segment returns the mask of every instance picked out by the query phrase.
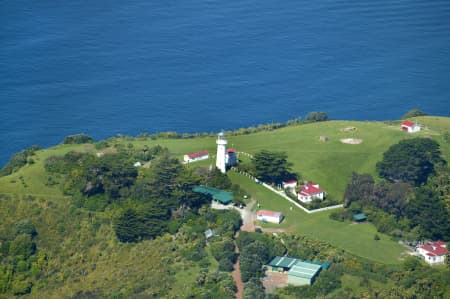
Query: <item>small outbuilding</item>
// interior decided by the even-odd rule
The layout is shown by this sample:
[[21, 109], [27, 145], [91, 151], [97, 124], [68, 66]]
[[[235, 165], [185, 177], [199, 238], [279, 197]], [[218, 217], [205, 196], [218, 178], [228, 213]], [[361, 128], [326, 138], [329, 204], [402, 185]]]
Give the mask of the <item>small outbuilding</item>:
[[205, 231], [204, 234], [207, 240], [208, 239], [209, 239], [215, 236], [217, 236], [217, 234], [213, 229], [209, 229]]
[[288, 273], [288, 284], [299, 286], [306, 285], [312, 285], [315, 279], [321, 270], [322, 266], [314, 263], [310, 263], [305, 261], [298, 261], [293, 266]]
[[189, 163], [197, 161], [204, 160], [209, 158], [209, 153], [206, 151], [198, 151], [200, 152], [195, 152], [187, 154], [184, 155], [183, 160], [184, 158], [184, 163]]
[[265, 210], [260, 210], [258, 211], [257, 212], [257, 219], [264, 222], [268, 222], [275, 223], [279, 224], [283, 219], [284, 217], [282, 213], [281, 212], [277, 212]]
[[411, 133], [419, 132], [421, 128], [418, 124], [407, 120], [403, 120], [402, 122], [401, 129], [406, 132]]
[[237, 164], [238, 162], [238, 152], [237, 150], [233, 148], [228, 148], [230, 149], [226, 149], [226, 155], [225, 160], [226, 166], [233, 166]]
[[283, 189], [292, 189], [297, 187], [297, 180], [293, 179], [289, 180], [287, 180], [282, 182], [282, 185]]
[[365, 213], [356, 213], [358, 214], [354, 214], [353, 217], [352, 216], [354, 222], [359, 222], [357, 223], [363, 222], [367, 220], [367, 215], [366, 217]]

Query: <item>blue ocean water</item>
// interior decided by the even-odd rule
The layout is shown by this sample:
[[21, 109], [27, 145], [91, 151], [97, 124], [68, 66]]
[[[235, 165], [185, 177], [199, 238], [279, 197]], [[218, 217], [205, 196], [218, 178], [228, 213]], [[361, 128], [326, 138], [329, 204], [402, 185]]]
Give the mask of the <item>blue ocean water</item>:
[[79, 1], [39, 1], [7, 0], [0, 3], [0, 165], [5, 163], [13, 153], [33, 144], [48, 146], [61, 142], [66, 135], [85, 132], [97, 139], [109, 137], [118, 133], [136, 135], [140, 133], [173, 130], [181, 132], [216, 131], [290, 119], [305, 115], [310, 111], [326, 111], [332, 119], [374, 120], [397, 119], [411, 108], [419, 108], [431, 114], [450, 116], [450, 2], [446, 0], [378, 0], [257, 1], [253, 0], [228, 1], [206, 0], [180, 1]]

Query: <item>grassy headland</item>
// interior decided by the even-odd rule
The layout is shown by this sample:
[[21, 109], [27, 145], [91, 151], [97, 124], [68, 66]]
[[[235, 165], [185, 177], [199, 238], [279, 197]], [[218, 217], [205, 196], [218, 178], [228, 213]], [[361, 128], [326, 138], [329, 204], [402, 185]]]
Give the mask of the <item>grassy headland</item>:
[[[0, 194], [11, 196], [0, 199], [0, 213], [5, 229], [19, 219], [29, 218], [35, 224], [39, 233], [36, 245], [49, 255], [51, 263], [59, 263], [65, 270], [60, 272], [59, 285], [52, 284], [53, 290], [45, 291], [47, 281], [42, 281], [36, 288], [42, 296], [74, 295], [78, 290], [93, 289], [107, 281], [110, 288], [115, 286], [115, 272], [125, 276], [127, 266], [136, 269], [136, 280], [143, 281], [141, 285], [130, 283], [127, 288], [147, 287], [161, 292], [162, 285], [152, 285], [157, 278], [151, 270], [155, 267], [163, 269], [166, 257], [158, 248], [173, 250], [167, 243], [171, 240], [169, 236], [164, 236], [164, 240], [145, 241], [139, 245], [122, 244], [114, 237], [109, 211], [91, 212], [76, 208], [71, 205], [70, 197], [64, 196], [61, 186], [63, 176], [48, 174], [44, 168], [44, 161], [51, 156], [61, 156], [70, 151], [97, 153], [98, 149], [92, 144], [63, 144], [37, 151], [33, 157], [33, 163], [29, 163], [10, 175], [0, 178]], [[228, 146], [243, 152], [254, 153], [263, 149], [286, 152], [295, 172], [301, 173], [303, 179], [317, 182], [335, 198], [341, 199], [352, 172], [369, 173], [376, 177], [375, 165], [390, 146], [404, 139], [420, 136], [432, 138], [439, 142], [445, 160], [450, 161], [450, 142], [447, 135], [450, 130], [450, 118], [438, 117], [418, 117], [417, 121], [426, 127], [417, 134], [407, 134], [400, 130], [400, 122], [371, 122], [337, 121], [295, 125], [274, 130], [228, 137]], [[379, 233], [380, 241], [373, 240], [377, 229], [370, 223], [357, 225], [329, 220], [329, 212], [307, 214], [296, 208], [291, 211], [287, 201], [241, 175], [231, 172], [228, 177], [246, 190], [265, 208], [281, 211], [286, 215], [286, 220], [278, 227], [287, 228], [290, 232], [303, 234], [314, 239], [322, 240], [356, 255], [381, 263], [395, 264], [400, 262], [402, 247], [386, 235]], [[216, 148], [214, 136], [188, 139], [114, 137], [107, 140], [110, 147], [129, 147], [140, 148], [160, 145], [168, 148], [171, 154], [181, 159], [185, 153], [206, 150], [214, 157]], [[173, 297], [191, 285], [195, 275], [199, 270], [195, 264], [175, 263], [178, 272], [172, 288], [165, 293], [169, 297]], [[345, 144], [341, 142], [344, 137], [362, 139], [362, 144]], [[212, 159], [196, 163], [192, 167], [214, 164]], [[320, 136], [327, 136], [328, 142], [319, 141]], [[176, 255], [172, 254], [169, 261], [176, 261]], [[211, 258], [211, 269], [217, 266]], [[116, 290], [125, 294], [127, 290]], [[356, 129], [346, 131], [350, 126]], [[74, 273], [83, 270], [84, 274]], [[163, 270], [158, 275], [165, 275]]]

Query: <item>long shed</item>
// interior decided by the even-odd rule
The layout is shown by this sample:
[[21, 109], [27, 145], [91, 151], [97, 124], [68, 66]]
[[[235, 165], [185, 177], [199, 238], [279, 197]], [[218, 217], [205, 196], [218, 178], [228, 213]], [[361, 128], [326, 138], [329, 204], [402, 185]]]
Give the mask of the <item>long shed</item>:
[[215, 188], [201, 185], [193, 188], [193, 191], [199, 193], [208, 194], [212, 196], [213, 200], [225, 205], [230, 203], [233, 199], [234, 198], [232, 193]]
[[322, 269], [321, 265], [305, 262], [297, 261], [293, 267], [289, 270], [288, 275], [288, 284], [299, 286], [304, 285], [312, 285], [316, 277]]
[[269, 265], [272, 271], [287, 271], [292, 268], [291, 267], [295, 265], [296, 262], [300, 261], [299, 259], [288, 257], [284, 257], [276, 256], [269, 264]]

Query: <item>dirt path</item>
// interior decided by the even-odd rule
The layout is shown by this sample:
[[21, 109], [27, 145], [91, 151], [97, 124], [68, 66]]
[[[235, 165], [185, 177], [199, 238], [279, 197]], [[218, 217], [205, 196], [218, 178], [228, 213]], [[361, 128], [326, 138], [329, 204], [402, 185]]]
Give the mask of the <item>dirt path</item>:
[[[236, 239], [237, 239], [239, 235], [239, 231], [235, 234], [233, 242], [235, 246], [235, 251], [238, 256], [234, 265], [233, 268], [232, 276], [237, 288], [236, 299], [242, 299], [243, 295], [244, 285], [241, 278], [241, 275], [239, 259], [239, 249], [237, 245]], [[252, 208], [257, 201], [253, 200], [242, 210], [238, 210], [241, 214], [243, 221], [243, 223], [239, 230], [253, 232], [255, 231], [254, 218], [254, 213], [252, 212]]]
[[259, 227], [259, 226], [256, 228], [260, 228], [263, 232], [270, 233], [283, 233], [290, 232], [294, 231], [295, 227], [293, 226], [291, 226], [287, 228], [267, 228]]
[[240, 229], [240, 230], [249, 232], [253, 232], [255, 231], [255, 227], [254, 223], [255, 219], [254, 214], [252, 211], [253, 206], [256, 202], [257, 201], [253, 200], [245, 207], [245, 209], [241, 211], [242, 218], [243, 220], [243, 224]]
[[[243, 297], [243, 292], [244, 286], [241, 277], [240, 265], [239, 260], [239, 254], [236, 262], [233, 267], [232, 277], [235, 282], [237, 289], [236, 295], [236, 299], [242, 299]], [[235, 251], [238, 255], [239, 253], [239, 249], [237, 245], [236, 240], [239, 235], [239, 230], [235, 235], [235, 240], [233, 241], [235, 246]]]

